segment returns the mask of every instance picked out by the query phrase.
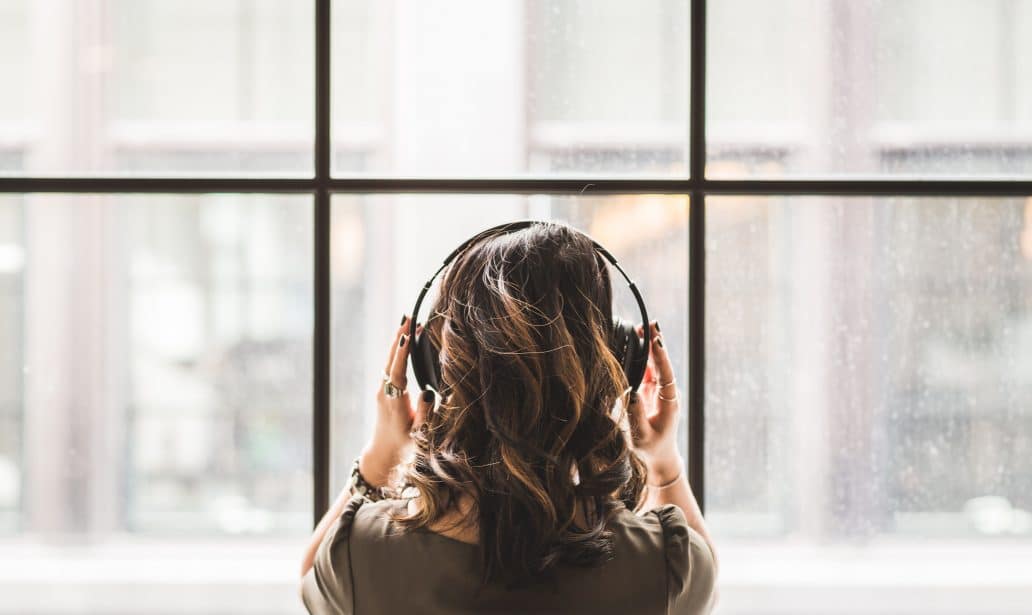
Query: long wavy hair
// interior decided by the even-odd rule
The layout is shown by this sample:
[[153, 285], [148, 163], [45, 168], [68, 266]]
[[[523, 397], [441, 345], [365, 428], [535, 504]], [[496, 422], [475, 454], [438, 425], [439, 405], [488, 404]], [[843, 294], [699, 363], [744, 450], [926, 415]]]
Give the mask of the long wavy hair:
[[557, 564], [596, 566], [613, 557], [613, 539], [606, 522], [624, 506], [633, 510], [640, 504], [646, 470], [630, 446], [620, 415], [626, 407], [627, 381], [608, 344], [612, 323], [612, 291], [608, 269], [588, 238], [564, 224], [540, 222], [519, 231], [489, 236], [470, 246], [443, 272], [438, 294], [424, 328], [441, 349], [441, 400], [415, 435], [415, 454], [403, 477], [422, 498], [418, 512], [400, 514], [396, 519], [406, 528], [429, 528], [444, 520], [464, 494], [473, 505], [467, 520], [477, 521], [484, 583], [497, 580], [513, 588], [548, 578]]

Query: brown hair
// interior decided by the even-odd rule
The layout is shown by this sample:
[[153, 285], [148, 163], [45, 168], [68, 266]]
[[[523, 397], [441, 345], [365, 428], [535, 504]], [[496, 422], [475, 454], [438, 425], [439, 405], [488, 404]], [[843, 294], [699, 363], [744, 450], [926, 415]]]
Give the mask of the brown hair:
[[558, 563], [584, 566], [597, 565], [612, 557], [613, 541], [606, 522], [624, 505], [633, 510], [641, 500], [645, 468], [632, 450], [614, 408], [625, 408], [627, 381], [608, 344], [612, 323], [612, 291], [607, 267], [588, 237], [563, 224], [541, 222], [519, 231], [485, 237], [465, 250], [444, 273], [426, 328], [441, 351], [441, 402], [415, 434], [416, 454], [404, 477], [418, 492], [422, 504], [417, 512], [397, 518], [405, 528], [427, 528], [443, 520], [463, 494], [472, 499], [483, 559], [483, 582], [498, 580], [511, 587], [544, 579]]

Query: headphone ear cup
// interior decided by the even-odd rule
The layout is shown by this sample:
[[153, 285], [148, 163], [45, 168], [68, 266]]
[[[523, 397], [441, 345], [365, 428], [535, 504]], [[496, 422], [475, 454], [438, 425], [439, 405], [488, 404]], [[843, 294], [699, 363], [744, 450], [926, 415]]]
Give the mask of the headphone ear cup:
[[420, 389], [424, 390], [431, 389], [439, 393], [440, 387], [441, 371], [439, 349], [433, 344], [429, 332], [424, 328], [422, 332], [416, 334], [412, 341], [410, 355], [413, 371]]
[[618, 318], [614, 318], [611, 342], [611, 348], [622, 367], [630, 388], [636, 391], [643, 380], [648, 358], [648, 353], [643, 339], [638, 336], [635, 325]]

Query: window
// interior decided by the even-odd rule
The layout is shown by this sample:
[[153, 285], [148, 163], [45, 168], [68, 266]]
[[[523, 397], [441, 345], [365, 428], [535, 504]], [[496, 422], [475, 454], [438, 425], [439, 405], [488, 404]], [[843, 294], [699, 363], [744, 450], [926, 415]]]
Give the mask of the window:
[[362, 0], [334, 2], [334, 168], [344, 176], [364, 172], [388, 176], [458, 176], [491, 177], [536, 174], [580, 176], [585, 173], [628, 176], [683, 176], [687, 169], [688, 76], [688, 20], [685, 0], [650, 0], [634, 3], [617, 0], [551, 0], [547, 2], [427, 2], [379, 3]]
[[38, 3], [21, 0], [0, 1], [4, 58], [0, 62], [0, 74], [7, 83], [20, 83], [0, 105], [0, 125], [10, 126], [0, 144], [8, 153], [0, 159], [0, 171], [34, 175], [279, 174], [306, 175], [312, 166], [313, 36], [312, 4], [261, 0], [210, 3], [194, 0], [172, 3], [149, 0]]
[[[707, 313], [707, 503], [712, 530], [725, 538], [727, 560], [757, 558], [792, 562], [785, 568], [728, 565], [729, 582], [776, 592], [785, 600], [794, 593], [829, 591], [838, 597], [855, 592], [854, 604], [871, 613], [931, 604], [944, 593], [964, 612], [978, 612], [1017, 581], [1008, 575], [1008, 556], [1027, 551], [1032, 532], [1032, 419], [1025, 402], [1032, 388], [1032, 255], [1026, 242], [1032, 225], [1031, 199], [816, 197], [733, 197], [710, 198], [707, 222], [708, 300], [728, 308]], [[919, 570], [933, 569], [943, 558], [966, 561], [965, 569], [986, 571], [962, 581], [941, 569], [901, 595], [879, 595]], [[744, 600], [748, 591], [727, 601]]]
[[21, 457], [22, 445], [19, 434], [22, 430], [22, 388], [20, 380], [22, 360], [21, 331], [17, 324], [20, 320], [24, 260], [22, 245], [18, 242], [21, 225], [21, 210], [6, 196], [0, 196], [0, 315], [0, 332], [9, 350], [0, 359], [0, 438], [0, 532], [10, 533], [17, 523], [22, 501]]
[[[687, 401], [681, 437], [691, 478], [722, 549], [721, 613], [1024, 613], [1032, 594], [1032, 310], [1032, 3], [1019, 0], [904, 0], [892, 3], [827, 0], [516, 0], [159, 2], [152, 0], [0, 0], [0, 210], [0, 490], [0, 613], [297, 613], [297, 558], [312, 521], [325, 507], [371, 428], [371, 403], [388, 331], [455, 243], [489, 224], [526, 217], [566, 220], [594, 235], [621, 259], [663, 327]], [[627, 290], [617, 287], [618, 310], [633, 313]]]
[[838, 2], [830, 0], [726, 0], [709, 3], [708, 139], [707, 171], [713, 178], [847, 176], [950, 177], [1027, 177], [1032, 167], [1032, 72], [1029, 36], [1032, 31], [1032, 4], [1019, 0], [904, 0], [900, 2]]

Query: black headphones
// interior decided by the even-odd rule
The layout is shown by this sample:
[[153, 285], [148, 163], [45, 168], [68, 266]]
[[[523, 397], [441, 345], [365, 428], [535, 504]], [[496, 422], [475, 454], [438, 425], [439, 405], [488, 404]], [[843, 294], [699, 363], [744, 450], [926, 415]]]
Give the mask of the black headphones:
[[[425, 328], [417, 337], [416, 331], [419, 309], [435, 278], [462, 252], [472, 244], [491, 235], [498, 235], [525, 229], [542, 222], [532, 220], [524, 220], [495, 226], [478, 233], [465, 241], [454, 250], [425, 284], [419, 294], [411, 314], [408, 334], [410, 342], [409, 354], [416, 379], [421, 390], [433, 390], [440, 393], [441, 370], [439, 354], [440, 350], [432, 341]], [[609, 343], [610, 349], [621, 365], [632, 391], [637, 391], [645, 373], [651, 340], [651, 332], [646, 308], [638, 288], [621, 267], [611, 253], [585, 233], [577, 231], [591, 241], [595, 250], [619, 272], [628, 284], [640, 311], [645, 338], [639, 338], [633, 324], [618, 318], [614, 317]]]

